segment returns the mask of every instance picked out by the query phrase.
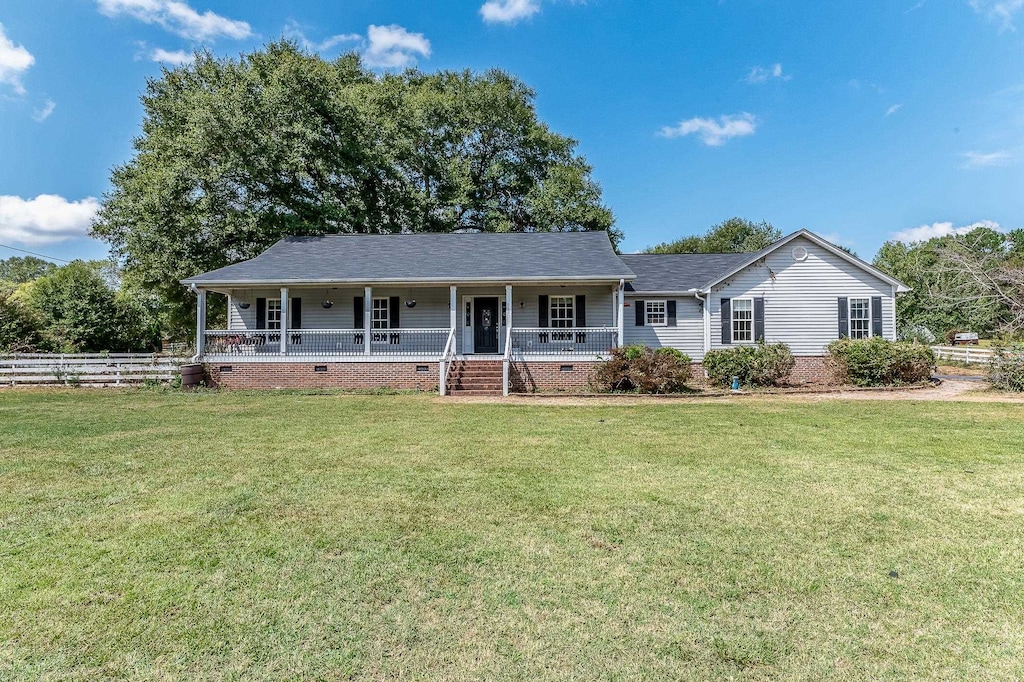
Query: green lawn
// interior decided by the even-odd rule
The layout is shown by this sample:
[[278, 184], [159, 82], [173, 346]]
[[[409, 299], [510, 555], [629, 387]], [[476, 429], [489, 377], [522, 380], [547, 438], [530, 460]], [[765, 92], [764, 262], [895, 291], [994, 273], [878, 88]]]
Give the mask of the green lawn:
[[0, 391], [0, 679], [624, 679], [1022, 679], [1024, 667], [1024, 407], [1007, 404], [743, 401], [578, 407], [445, 402], [432, 396], [53, 391]]

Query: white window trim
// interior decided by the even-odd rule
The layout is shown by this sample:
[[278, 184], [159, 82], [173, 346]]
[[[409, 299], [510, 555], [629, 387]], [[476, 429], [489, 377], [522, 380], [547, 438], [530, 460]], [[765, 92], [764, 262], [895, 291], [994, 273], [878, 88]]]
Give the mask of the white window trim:
[[[755, 322], [754, 318], [755, 314], [755, 306], [753, 297], [731, 298], [730, 313], [730, 336], [732, 344], [751, 344], [755, 342]], [[748, 301], [750, 304], [750, 338], [741, 340], [736, 339], [736, 313], [737, 311], [735, 303], [739, 301]]]
[[[576, 328], [576, 294], [568, 294], [560, 293], [556, 295], [549, 295], [548, 304], [548, 327], [555, 331], [551, 331], [551, 341], [567, 341], [572, 339], [572, 331], [564, 331]], [[554, 312], [556, 299], [567, 299], [569, 302], [568, 309], [570, 314], [568, 320], [571, 323], [567, 326], [556, 326]]]
[[[265, 323], [268, 330], [272, 330], [277, 331], [281, 329], [282, 325], [282, 313], [281, 298], [268, 298], [266, 301], [266, 319]], [[271, 314], [272, 310], [272, 304], [276, 304], [276, 309], [277, 319], [272, 321], [278, 326], [272, 326]]]
[[[851, 339], [870, 339], [873, 335], [873, 303], [870, 296], [847, 296], [847, 337]], [[866, 320], [867, 324], [866, 332], [866, 336], [853, 336], [853, 329], [852, 304], [855, 301], [867, 301], [867, 316]]]
[[[668, 326], [668, 314], [667, 299], [651, 299], [645, 300], [644, 321], [646, 326], [659, 327], [663, 327]], [[651, 315], [650, 306], [651, 303], [661, 304], [663, 321], [661, 322], [651, 322], [650, 315]]]

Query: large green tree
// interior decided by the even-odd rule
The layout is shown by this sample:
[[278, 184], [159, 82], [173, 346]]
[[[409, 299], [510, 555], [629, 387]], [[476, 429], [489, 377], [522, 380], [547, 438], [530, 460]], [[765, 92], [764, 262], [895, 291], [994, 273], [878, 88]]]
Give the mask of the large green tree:
[[718, 253], [751, 252], [764, 248], [782, 237], [781, 231], [765, 221], [755, 222], [738, 217], [734, 217], [712, 227], [704, 234], [684, 237], [674, 241], [659, 244], [646, 250], [647, 253]]
[[12, 297], [25, 306], [37, 322], [42, 338], [40, 345], [54, 351], [65, 352], [87, 352], [153, 350], [159, 342], [152, 313], [138, 298], [119, 291], [109, 263], [102, 261], [87, 262], [78, 260], [56, 269], [50, 273], [21, 286]]
[[1024, 231], [1017, 230], [1004, 234], [986, 227], [979, 227], [965, 234], [944, 236], [909, 244], [892, 240], [884, 244], [875, 257], [874, 265], [910, 286], [912, 290], [897, 297], [897, 314], [902, 334], [931, 336], [940, 341], [950, 331], [971, 331], [987, 336], [998, 333], [1020, 334], [1024, 327], [1017, 308], [1024, 305], [1024, 295], [1021, 268], [1024, 263]]
[[0, 280], [16, 284], [20, 284], [34, 280], [50, 272], [57, 267], [54, 263], [32, 256], [12, 257], [0, 261]]
[[552, 132], [537, 116], [533, 90], [502, 71], [422, 73], [377, 76], [364, 68], [353, 54], [329, 62], [282, 41], [239, 59], [222, 59], [206, 54], [149, 82], [142, 101], [146, 113], [132, 160], [115, 170], [92, 234], [106, 241], [133, 280], [164, 295], [183, 329], [190, 323], [194, 301], [176, 281], [191, 275], [255, 256], [283, 236], [340, 233], [444, 232], [466, 229], [489, 231], [609, 230], [616, 241], [612, 217], [574, 140]]

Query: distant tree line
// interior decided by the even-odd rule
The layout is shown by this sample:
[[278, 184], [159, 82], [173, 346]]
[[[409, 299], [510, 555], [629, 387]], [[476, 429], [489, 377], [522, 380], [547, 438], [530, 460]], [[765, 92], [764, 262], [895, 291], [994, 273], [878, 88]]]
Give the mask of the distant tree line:
[[1019, 340], [1024, 334], [1024, 230], [1019, 229], [1003, 233], [983, 226], [964, 234], [946, 236], [909, 244], [895, 241], [885, 242], [874, 259], [874, 264], [911, 287], [912, 291], [897, 297], [897, 316], [902, 337], [941, 341], [959, 331], [975, 332], [984, 337], [1002, 337]]
[[162, 303], [158, 297], [122, 279], [114, 266], [108, 261], [75, 261], [61, 267], [30, 256], [0, 260], [0, 352], [61, 352], [144, 351], [160, 348]]

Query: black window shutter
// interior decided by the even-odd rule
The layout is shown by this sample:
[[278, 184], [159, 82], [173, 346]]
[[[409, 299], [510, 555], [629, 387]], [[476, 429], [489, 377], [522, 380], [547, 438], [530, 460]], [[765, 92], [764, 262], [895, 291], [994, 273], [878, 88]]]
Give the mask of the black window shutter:
[[548, 295], [539, 295], [538, 300], [538, 326], [544, 328], [549, 326], [549, 299]]
[[400, 327], [399, 321], [400, 317], [400, 298], [397, 296], [392, 296], [389, 300], [389, 328], [396, 329]]
[[838, 330], [840, 338], [845, 338], [849, 336], [848, 305], [848, 297], [838, 297]]
[[256, 298], [256, 329], [266, 329], [267, 323], [267, 298]]
[[882, 316], [882, 297], [872, 297], [871, 302], [872, 335], [881, 337], [883, 335]]
[[645, 301], [641, 300], [634, 301], [635, 309], [635, 326], [645, 326]]
[[292, 298], [290, 303], [291, 313], [291, 321], [290, 325], [291, 329], [302, 329], [302, 298]]
[[353, 329], [364, 329], [364, 297], [354, 297], [353, 302]]
[[677, 300], [668, 300], [666, 304], [667, 320], [667, 326], [677, 326]]
[[586, 327], [586, 299], [585, 295], [576, 295], [575, 300], [575, 323], [577, 327]]
[[765, 338], [765, 302], [763, 297], [754, 298], [754, 341], [763, 341]]
[[727, 298], [721, 298], [721, 343], [727, 345], [732, 344], [731, 325], [731, 299]]

